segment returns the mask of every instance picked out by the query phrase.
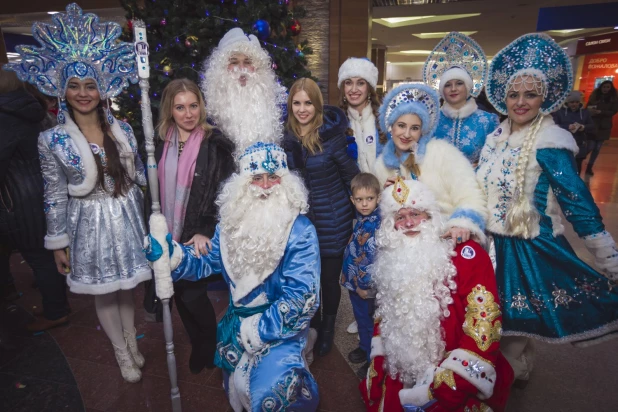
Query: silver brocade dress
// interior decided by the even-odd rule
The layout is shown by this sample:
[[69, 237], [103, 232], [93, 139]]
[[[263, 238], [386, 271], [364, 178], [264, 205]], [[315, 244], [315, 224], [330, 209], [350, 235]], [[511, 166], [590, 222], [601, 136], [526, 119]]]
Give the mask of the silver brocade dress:
[[97, 170], [94, 156], [101, 156], [102, 164], [106, 164], [105, 152], [95, 147], [96, 155], [83, 135], [67, 114], [66, 124], [57, 126], [42, 133], [39, 138], [39, 151], [45, 188], [45, 201], [44, 206], [47, 219], [47, 235], [45, 239], [45, 248], [53, 250], [69, 247], [71, 271], [67, 278], [70, 290], [75, 293], [99, 295], [123, 289], [133, 289], [138, 283], [151, 279], [151, 270], [142, 251], [142, 244], [146, 231], [143, 215], [143, 193], [138, 185], [146, 186], [146, 178], [143, 164], [137, 153], [137, 144], [130, 126], [117, 120], [112, 125], [112, 132], [117, 141], [122, 163], [130, 178], [129, 188], [125, 196], [112, 197], [114, 180], [106, 174], [104, 190], [98, 183]]

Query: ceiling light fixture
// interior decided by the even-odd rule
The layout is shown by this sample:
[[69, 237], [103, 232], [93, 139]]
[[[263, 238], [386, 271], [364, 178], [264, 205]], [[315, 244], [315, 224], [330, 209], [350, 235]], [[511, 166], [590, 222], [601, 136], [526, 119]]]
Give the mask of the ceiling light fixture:
[[390, 17], [373, 19], [373, 22], [392, 28], [421, 24], [437, 22], [472, 17], [480, 16], [482, 13], [470, 13], [468, 14], [438, 15], [417, 16], [403, 17]]
[[52, 15], [59, 13], [58, 11], [48, 11], [47, 14]]
[[[419, 38], [424, 39], [437, 39], [445, 37], [449, 32], [434, 32], [430, 33], [413, 33], [412, 35]], [[470, 36], [478, 32], [479, 31], [462, 31], [458, 33], [461, 33], [465, 35]]]

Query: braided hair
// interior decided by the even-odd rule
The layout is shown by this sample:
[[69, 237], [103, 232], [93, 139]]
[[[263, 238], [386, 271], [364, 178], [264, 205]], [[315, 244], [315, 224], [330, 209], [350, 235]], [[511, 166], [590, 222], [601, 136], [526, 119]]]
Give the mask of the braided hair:
[[536, 138], [542, 122], [546, 115], [539, 113], [529, 126], [522, 145], [515, 172], [515, 184], [514, 193], [507, 211], [505, 228], [512, 235], [529, 239], [532, 235], [532, 230], [538, 223], [540, 217], [536, 209], [531, 202], [525, 190], [525, 176], [530, 156], [536, 142]]

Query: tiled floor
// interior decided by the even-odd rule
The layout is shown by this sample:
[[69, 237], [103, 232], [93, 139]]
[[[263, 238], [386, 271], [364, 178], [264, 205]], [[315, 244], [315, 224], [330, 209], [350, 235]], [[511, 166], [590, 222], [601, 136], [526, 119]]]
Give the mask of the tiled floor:
[[[170, 411], [170, 387], [165, 356], [165, 344], [161, 324], [145, 322], [141, 306], [142, 287], [135, 289], [137, 334], [145, 334], [139, 345], [146, 358], [142, 382], [135, 384], [124, 383], [115, 362], [112, 347], [98, 324], [92, 297], [72, 294], [70, 324], [36, 336], [24, 332], [23, 326], [31, 316], [26, 312], [41, 304], [37, 290], [31, 288], [32, 277], [26, 265], [17, 254], [12, 260], [12, 272], [23, 295], [16, 303], [16, 307], [0, 305], [0, 411], [5, 412], [82, 412], [112, 411], [117, 412]], [[618, 342], [614, 341], [586, 349], [576, 349], [568, 345], [550, 345], [539, 343], [535, 368], [526, 390], [513, 389], [508, 411], [544, 412], [551, 411], [614, 411], [618, 402], [615, 373], [618, 368]], [[173, 310], [174, 340], [183, 411], [231, 411], [222, 387], [220, 370], [206, 370], [198, 375], [190, 374], [188, 368], [190, 344], [177, 313]], [[320, 410], [342, 412], [364, 410], [358, 391], [358, 380], [339, 350], [333, 350], [327, 357], [317, 359], [311, 368], [320, 388]], [[601, 210], [608, 230], [618, 237], [618, 141], [612, 141], [604, 148], [595, 168], [595, 176], [588, 180], [589, 186]], [[358, 344], [355, 337], [344, 332], [351, 319], [345, 292], [337, 325], [337, 344], [345, 355]], [[219, 317], [223, 314], [227, 303], [226, 292], [213, 291], [209, 293]], [[567, 234], [575, 249], [586, 261], [591, 259], [582, 243], [568, 227]]]

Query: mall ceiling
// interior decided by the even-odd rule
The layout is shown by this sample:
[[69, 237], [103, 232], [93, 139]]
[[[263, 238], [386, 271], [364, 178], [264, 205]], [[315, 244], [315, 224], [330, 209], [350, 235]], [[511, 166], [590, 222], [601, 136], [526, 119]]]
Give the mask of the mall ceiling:
[[[372, 39], [374, 46], [387, 46], [387, 59], [391, 64], [415, 65], [424, 62], [428, 54], [446, 33], [452, 31], [464, 32], [470, 35], [483, 47], [489, 58], [513, 40], [521, 35], [536, 31], [539, 8], [606, 3], [613, 2], [600, 0], [469, 0], [459, 1], [373, 0]], [[615, 27], [605, 27], [592, 29], [553, 31], [547, 32], [563, 46], [581, 37], [613, 31]]]

